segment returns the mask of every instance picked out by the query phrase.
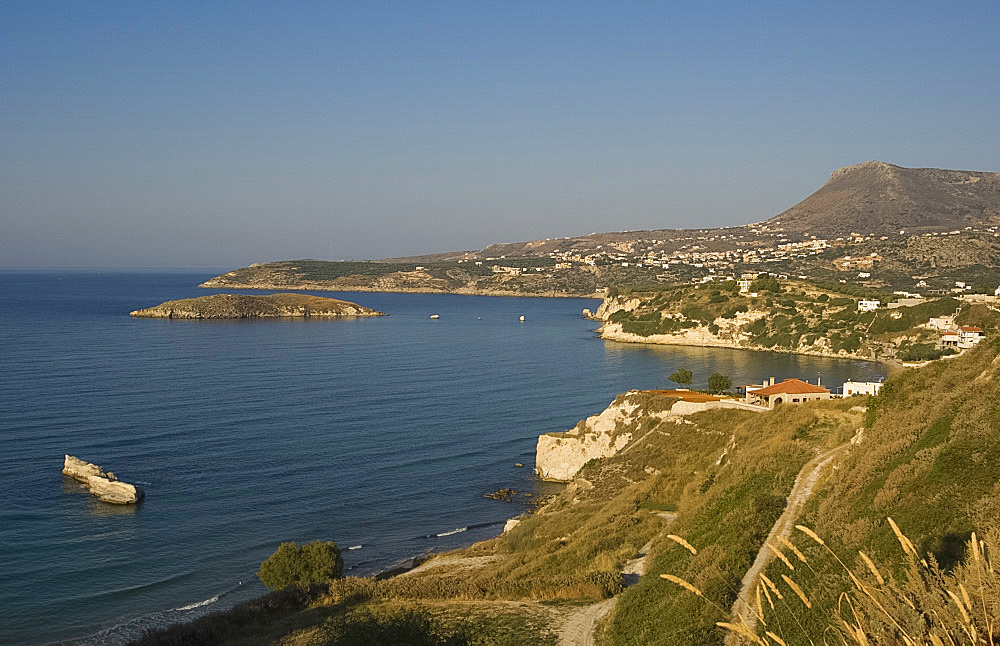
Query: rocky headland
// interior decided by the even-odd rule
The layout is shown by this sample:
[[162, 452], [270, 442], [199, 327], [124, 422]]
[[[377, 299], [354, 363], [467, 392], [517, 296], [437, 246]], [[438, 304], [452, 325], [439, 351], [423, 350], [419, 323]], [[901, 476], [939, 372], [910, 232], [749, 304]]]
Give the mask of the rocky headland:
[[975, 326], [987, 310], [985, 306], [968, 304], [950, 297], [934, 299], [910, 299], [865, 310], [859, 307], [860, 296], [851, 296], [804, 281], [765, 279], [766, 291], [737, 292], [730, 283], [675, 287], [656, 292], [632, 292], [607, 296], [590, 318], [601, 323], [597, 331], [603, 339], [615, 342], [729, 348], [882, 362], [894, 369], [917, 349], [934, 347], [938, 333], [925, 325], [931, 317], [960, 312], [958, 324]]
[[201, 284], [201, 288], [376, 292], [481, 295], [496, 296], [597, 297], [602, 293], [598, 287], [600, 271], [592, 267], [555, 270], [550, 264], [536, 259], [533, 264], [546, 264], [542, 271], [512, 270], [508, 272], [495, 272], [488, 266], [454, 262], [424, 266], [413, 263], [371, 262], [336, 262], [301, 260], [253, 264], [212, 278]]
[[65, 455], [62, 473], [79, 481], [87, 486], [91, 494], [95, 495], [101, 501], [114, 504], [136, 504], [144, 498], [144, 492], [142, 488], [118, 480], [114, 473], [106, 472], [99, 466], [69, 455]]
[[154, 307], [132, 311], [129, 316], [143, 318], [196, 319], [243, 319], [266, 318], [340, 318], [385, 316], [386, 314], [348, 301], [302, 294], [279, 293], [264, 296], [233, 294], [217, 294], [196, 298], [168, 301]]
[[602, 412], [587, 418], [568, 431], [547, 433], [539, 436], [536, 446], [536, 471], [541, 479], [549, 481], [571, 482], [588, 462], [609, 458], [629, 450], [653, 432], [670, 434], [670, 426], [689, 424], [685, 416], [713, 409], [747, 410], [757, 412], [764, 410], [728, 397], [707, 395], [691, 391], [642, 391], [634, 390], [620, 395]]

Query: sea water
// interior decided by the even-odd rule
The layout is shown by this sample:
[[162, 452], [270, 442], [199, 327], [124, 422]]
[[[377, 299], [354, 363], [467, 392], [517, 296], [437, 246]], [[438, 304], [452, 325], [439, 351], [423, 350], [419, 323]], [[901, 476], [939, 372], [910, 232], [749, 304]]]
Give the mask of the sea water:
[[[336, 540], [350, 574], [370, 575], [427, 552], [454, 548], [499, 534], [505, 520], [525, 511], [523, 496], [508, 504], [482, 495], [505, 486], [542, 495], [551, 489], [532, 474], [537, 435], [570, 428], [581, 418], [600, 412], [617, 394], [630, 389], [670, 387], [667, 376], [680, 366], [694, 371], [696, 388], [714, 371], [729, 375], [736, 384], [794, 376], [836, 387], [845, 379], [871, 380], [885, 375], [880, 364], [733, 350], [619, 344], [600, 340], [580, 311], [600, 304], [593, 300], [366, 293], [329, 294], [389, 313], [388, 317], [347, 320], [194, 321], [129, 318], [128, 312], [167, 300], [209, 294], [196, 286], [215, 273], [0, 272], [0, 619], [0, 644], [40, 644], [64, 641], [99, 644], [127, 642], [147, 628], [191, 619], [263, 593], [255, 569], [283, 541]], [[144, 488], [148, 498], [137, 507], [102, 504], [60, 471], [66, 453], [95, 463]]]

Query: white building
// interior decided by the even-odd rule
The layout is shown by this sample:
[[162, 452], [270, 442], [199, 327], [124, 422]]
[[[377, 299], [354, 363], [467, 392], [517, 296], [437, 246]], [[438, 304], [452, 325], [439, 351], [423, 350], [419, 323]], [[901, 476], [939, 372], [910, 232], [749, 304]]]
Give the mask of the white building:
[[856, 395], [868, 395], [873, 396], [877, 395], [882, 385], [882, 382], [862, 382], [846, 381], [842, 387], [842, 392], [844, 397], [848, 397]]
[[881, 304], [880, 300], [859, 300], [857, 307], [858, 311], [865, 312], [874, 311], [878, 309]]
[[736, 281], [740, 293], [747, 293], [749, 290], [751, 285], [757, 278], [759, 274], [754, 272], [746, 272], [741, 275], [740, 279]]
[[942, 348], [958, 348], [960, 339], [959, 335], [956, 331], [946, 330], [941, 332], [938, 345]]
[[958, 328], [959, 340], [959, 347], [967, 349], [972, 347], [979, 343], [984, 337], [984, 333], [981, 328], [972, 326], [962, 326]]
[[926, 325], [927, 329], [948, 330], [954, 328], [955, 324], [954, 323], [955, 315], [945, 315], [947, 316], [931, 317]]

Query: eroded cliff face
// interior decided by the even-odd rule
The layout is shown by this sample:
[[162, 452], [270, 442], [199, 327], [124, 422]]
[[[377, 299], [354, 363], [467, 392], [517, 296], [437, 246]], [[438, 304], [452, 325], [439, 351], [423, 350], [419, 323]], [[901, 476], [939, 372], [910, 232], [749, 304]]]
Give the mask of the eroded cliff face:
[[553, 481], [570, 481], [589, 460], [611, 457], [642, 436], [671, 415], [670, 410], [676, 399], [653, 396], [636, 391], [631, 391], [617, 397], [605, 410], [578, 423], [574, 428], [564, 432], [546, 434], [539, 436], [536, 448], [536, 470], [541, 479]]
[[605, 320], [613, 314], [619, 311], [632, 311], [639, 307], [641, 303], [641, 299], [634, 297], [605, 297], [595, 313], [593, 314], [593, 318], [601, 320]]
[[745, 331], [745, 326], [766, 315], [763, 311], [737, 313], [735, 319], [716, 318], [713, 322], [717, 329], [714, 333], [709, 326], [703, 325], [685, 329], [676, 333], [664, 334], [655, 334], [644, 336], [624, 331], [620, 323], [605, 322], [600, 330], [602, 338], [622, 342], [726, 347], [735, 348], [746, 348], [753, 347], [750, 334]]

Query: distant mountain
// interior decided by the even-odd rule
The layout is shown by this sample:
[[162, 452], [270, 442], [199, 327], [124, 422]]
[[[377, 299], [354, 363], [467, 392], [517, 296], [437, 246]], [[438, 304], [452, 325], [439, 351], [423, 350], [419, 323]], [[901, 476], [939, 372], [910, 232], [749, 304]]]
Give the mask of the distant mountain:
[[924, 168], [906, 168], [878, 161], [870, 161], [836, 170], [822, 187], [804, 200], [764, 223], [769, 229], [825, 237], [847, 235], [852, 232], [885, 235], [902, 230], [917, 232], [958, 229], [967, 226], [988, 226], [1000, 224], [1000, 173]]
[[765, 222], [748, 225], [715, 229], [672, 229], [599, 233], [574, 237], [493, 244], [479, 251], [461, 251], [388, 259], [392, 262], [434, 262], [504, 257], [543, 256], [556, 252], [585, 252], [641, 241], [653, 241], [652, 246], [659, 249], [676, 249], [691, 241], [693, 234], [703, 250], [742, 246], [783, 233], [794, 239], [808, 237], [834, 238], [856, 233], [867, 235], [898, 235], [902, 229], [906, 236], [928, 232], [953, 230], [971, 226], [978, 228], [1000, 225], [1000, 173], [922, 168], [906, 168], [878, 161], [870, 161], [835, 170], [822, 187], [804, 200]]

